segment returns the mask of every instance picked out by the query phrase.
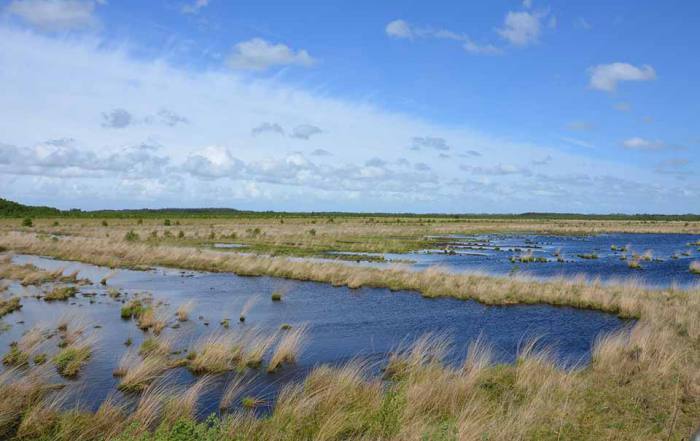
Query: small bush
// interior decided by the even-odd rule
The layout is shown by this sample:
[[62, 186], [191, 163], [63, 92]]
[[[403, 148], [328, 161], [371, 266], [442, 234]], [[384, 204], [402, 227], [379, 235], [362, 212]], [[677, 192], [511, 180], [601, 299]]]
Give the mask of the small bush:
[[134, 241], [138, 241], [140, 237], [139, 237], [138, 233], [137, 233], [132, 230], [130, 230], [130, 231], [126, 233], [124, 239], [127, 241], [133, 242]]
[[170, 219], [165, 219], [163, 225], [166, 226], [171, 226], [171, 222]]
[[132, 300], [122, 307], [120, 312], [122, 319], [130, 319], [139, 315], [144, 311], [144, 307], [141, 301], [137, 300]]
[[49, 301], [63, 301], [75, 296], [78, 291], [77, 287], [69, 286], [64, 286], [62, 287], [55, 287], [48, 293], [44, 296], [44, 300]]
[[58, 353], [53, 359], [53, 361], [59, 373], [64, 376], [69, 377], [75, 376], [90, 357], [90, 349], [86, 346], [79, 347], [69, 346]]
[[29, 360], [29, 355], [21, 350], [16, 342], [11, 342], [9, 351], [2, 357], [2, 363], [9, 366], [24, 366], [28, 364]]
[[33, 227], [33, 222], [31, 218], [24, 218], [21, 225], [24, 227]]

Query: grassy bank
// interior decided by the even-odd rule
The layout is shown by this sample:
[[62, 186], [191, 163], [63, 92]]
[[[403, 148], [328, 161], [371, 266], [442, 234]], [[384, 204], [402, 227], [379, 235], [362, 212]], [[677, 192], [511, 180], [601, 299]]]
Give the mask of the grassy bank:
[[[415, 272], [399, 269], [368, 269], [329, 263], [312, 263], [281, 258], [247, 256], [180, 246], [151, 245], [114, 238], [66, 237], [57, 240], [28, 233], [11, 232], [0, 236], [0, 246], [17, 252], [46, 255], [116, 267], [161, 265], [189, 269], [233, 272], [244, 275], [265, 275], [359, 287], [370, 286], [416, 290], [427, 296], [449, 296], [498, 305], [541, 303], [598, 309], [638, 319], [632, 331], [602, 338], [595, 346], [590, 367], [562, 371], [547, 354], [524, 347], [515, 365], [492, 365], [487, 347], [475, 341], [463, 366], [445, 366], [442, 361], [448, 343], [438, 336], [428, 336], [409, 348], [396, 352], [385, 364], [385, 382], [369, 375], [358, 361], [339, 368], [318, 367], [302, 384], [285, 388], [269, 417], [259, 418], [245, 405], [255, 406], [255, 397], [238, 397], [233, 385], [227, 401], [244, 404], [244, 408], [207, 421], [196, 422], [195, 398], [203, 385], [180, 391], [158, 381], [141, 393], [137, 408], [128, 410], [109, 400], [96, 413], [58, 411], [57, 400], [38, 368], [28, 372], [6, 371], [0, 379], [0, 395], [13, 399], [0, 401], [0, 421], [10, 422], [10, 436], [20, 439], [227, 440], [304, 440], [308, 439], [461, 440], [561, 440], [566, 439], [687, 440], [700, 418], [700, 290], [649, 289], [633, 284], [606, 285], [575, 279], [536, 282], [528, 279], [446, 274], [438, 270]], [[289, 347], [296, 341], [290, 336]]]
[[444, 248], [448, 235], [471, 235], [489, 233], [590, 234], [621, 232], [630, 233], [685, 233], [700, 234], [700, 221], [656, 220], [564, 219], [432, 217], [387, 217], [355, 216], [349, 217], [293, 216], [263, 217], [242, 215], [234, 218], [87, 218], [34, 218], [31, 226], [22, 226], [23, 219], [0, 219], [0, 233], [17, 232], [98, 238], [123, 238], [130, 233], [133, 240], [159, 245], [209, 247], [215, 243], [231, 243], [245, 245], [245, 251], [261, 254], [305, 256], [329, 256], [330, 252], [402, 253], [429, 248]]

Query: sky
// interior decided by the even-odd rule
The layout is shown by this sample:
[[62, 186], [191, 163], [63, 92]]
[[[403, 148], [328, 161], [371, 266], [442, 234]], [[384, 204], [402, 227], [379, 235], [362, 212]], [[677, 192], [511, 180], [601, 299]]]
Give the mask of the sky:
[[552, 212], [605, 213], [700, 213], [700, 27], [700, 2], [531, 0], [370, 1], [114, 0], [0, 0], [0, 197], [25, 203], [84, 209], [122, 208], [225, 207], [256, 210], [485, 213]]

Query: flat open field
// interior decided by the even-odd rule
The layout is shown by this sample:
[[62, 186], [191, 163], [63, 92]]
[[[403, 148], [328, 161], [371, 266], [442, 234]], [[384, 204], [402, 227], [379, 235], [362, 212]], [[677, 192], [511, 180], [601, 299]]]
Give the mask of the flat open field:
[[18, 231], [83, 237], [123, 239], [128, 232], [134, 232], [140, 240], [156, 244], [181, 245], [211, 245], [215, 243], [234, 243], [246, 245], [248, 251], [276, 255], [319, 256], [330, 251], [396, 253], [418, 250], [445, 243], [444, 239], [431, 236], [488, 234], [493, 233], [524, 233], [566, 235], [577, 235], [607, 233], [661, 233], [700, 234], [700, 221], [561, 219], [466, 218], [457, 216], [421, 217], [417, 216], [393, 217], [388, 216], [278, 215], [259, 215], [203, 218], [187, 216], [180, 218], [167, 215], [158, 217], [154, 215], [124, 218], [109, 217], [99, 218], [57, 218], [34, 219], [32, 228], [21, 227], [22, 219], [0, 219], [0, 232]]

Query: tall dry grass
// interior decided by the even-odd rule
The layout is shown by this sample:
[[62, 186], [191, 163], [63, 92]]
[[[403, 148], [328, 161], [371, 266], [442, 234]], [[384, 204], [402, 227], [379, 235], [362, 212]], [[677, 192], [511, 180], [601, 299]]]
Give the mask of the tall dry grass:
[[299, 354], [303, 347], [307, 333], [307, 325], [302, 325], [285, 332], [278, 343], [267, 367], [268, 372], [274, 372], [284, 363], [295, 363]]

